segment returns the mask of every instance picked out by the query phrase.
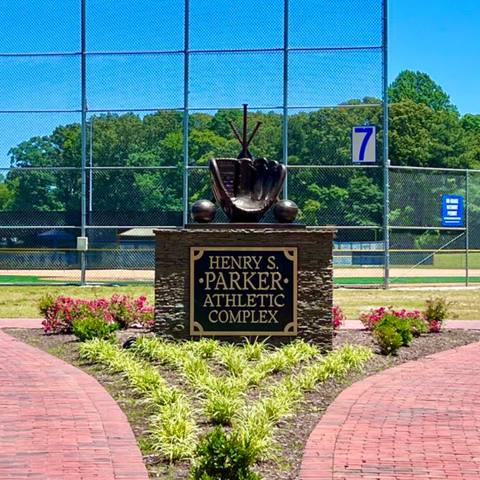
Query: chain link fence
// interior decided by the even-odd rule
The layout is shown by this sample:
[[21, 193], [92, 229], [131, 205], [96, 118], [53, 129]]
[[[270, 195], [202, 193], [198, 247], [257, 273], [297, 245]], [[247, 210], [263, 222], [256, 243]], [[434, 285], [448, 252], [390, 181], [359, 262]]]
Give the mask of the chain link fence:
[[[478, 172], [471, 170], [440, 169], [412, 167], [391, 167], [390, 172], [390, 225], [391, 229], [390, 246], [391, 283], [460, 284], [474, 284], [480, 281], [477, 258], [478, 254], [478, 242], [476, 234], [476, 225], [479, 220], [476, 205], [477, 191], [480, 187]], [[442, 206], [446, 196], [460, 196], [464, 200], [460, 215], [463, 219], [460, 226], [445, 226]]]
[[[418, 234], [405, 229], [407, 206], [396, 200], [397, 171], [392, 170], [392, 216], [398, 209], [403, 220], [392, 221], [391, 256], [385, 248], [385, 168], [387, 57], [386, 4], [383, 0], [248, 0], [207, 2], [200, 0], [182, 0], [133, 2], [126, 0], [64, 0], [59, 10], [57, 0], [5, 0], [2, 4], [5, 33], [26, 29], [23, 35], [5, 35], [0, 50], [0, 126], [0, 284], [74, 283], [153, 283], [154, 249], [153, 228], [180, 227], [189, 221], [189, 207], [196, 199], [213, 199], [207, 165], [211, 157], [237, 157], [240, 148], [227, 122], [241, 125], [243, 104], [247, 103], [250, 129], [259, 121], [263, 124], [251, 147], [251, 154], [281, 161], [289, 168], [283, 195], [299, 204], [301, 222], [310, 226], [337, 226], [334, 266], [337, 284], [383, 285], [386, 277], [385, 258], [391, 258], [394, 282], [397, 252], [401, 268], [411, 268], [418, 258], [406, 251], [423, 247], [426, 254], [439, 245], [434, 238], [415, 243], [407, 239]], [[377, 166], [351, 165], [351, 127], [357, 125], [377, 125]], [[88, 236], [90, 249], [85, 255], [76, 251], [77, 236]], [[227, 221], [219, 210], [215, 222]], [[456, 239], [451, 248], [462, 250]]]

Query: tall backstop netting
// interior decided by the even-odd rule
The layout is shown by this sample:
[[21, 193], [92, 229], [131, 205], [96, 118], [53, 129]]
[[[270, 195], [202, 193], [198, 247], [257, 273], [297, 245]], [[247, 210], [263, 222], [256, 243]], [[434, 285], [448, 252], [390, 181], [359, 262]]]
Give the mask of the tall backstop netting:
[[[263, 123], [251, 149], [254, 155], [282, 161], [289, 167], [284, 195], [299, 204], [301, 222], [311, 226], [326, 225], [338, 228], [335, 246], [335, 282], [341, 285], [376, 285], [438, 281], [452, 282], [475, 281], [476, 251], [467, 227], [475, 225], [476, 172], [419, 170], [389, 166], [386, 157], [388, 150], [386, 5], [380, 0], [239, 0], [235, 2], [192, 0], [62, 0], [3, 0], [2, 5], [2, 40], [0, 55], [0, 125], [0, 283], [132, 283], [153, 281], [153, 228], [180, 226], [189, 221], [189, 207], [196, 199], [211, 198], [207, 165], [212, 156], [237, 156], [240, 148], [227, 122], [241, 123], [242, 104], [248, 104], [249, 124]], [[376, 126], [376, 164], [352, 164], [352, 130], [353, 126]], [[444, 195], [463, 195], [467, 223], [455, 228], [443, 227], [440, 205]], [[90, 249], [85, 253], [76, 252], [76, 237], [88, 236]], [[218, 213], [216, 221], [226, 220]]]

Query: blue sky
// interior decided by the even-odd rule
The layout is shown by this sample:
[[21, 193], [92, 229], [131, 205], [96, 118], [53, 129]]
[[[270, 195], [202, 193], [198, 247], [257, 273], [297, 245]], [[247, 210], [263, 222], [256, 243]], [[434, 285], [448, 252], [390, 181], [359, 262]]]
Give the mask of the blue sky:
[[463, 0], [459, 1], [445, 0], [390, 0], [390, 69], [389, 76], [392, 81], [400, 71], [406, 69], [427, 72], [450, 96], [453, 103], [457, 105], [462, 114], [471, 113], [480, 114], [480, 91], [479, 87], [480, 67], [479, 57], [480, 47], [479, 27], [480, 23], [480, 2], [476, 0]]
[[[460, 3], [443, 0], [432, 1], [390, 0], [390, 81], [403, 69], [425, 71], [444, 88], [462, 113], [480, 113], [480, 96], [476, 82], [480, 68], [477, 61], [480, 40], [475, 31], [480, 23], [480, 6], [473, 0], [464, 0]], [[181, 108], [183, 101], [183, 55], [173, 53], [169, 55], [90, 55], [87, 62], [88, 101], [90, 109]], [[88, 52], [163, 51], [180, 51], [183, 47], [183, 0], [87, 0], [87, 48]], [[190, 104], [192, 108], [236, 107], [246, 102], [255, 107], [264, 106], [271, 109], [282, 104], [282, 53], [209, 54], [199, 52], [191, 56]], [[381, 95], [381, 55], [377, 49], [353, 52], [291, 52], [290, 57], [289, 105], [300, 107], [332, 105], [349, 99]], [[190, 48], [196, 50], [216, 49], [281, 48], [283, 43], [283, 2], [279, 0], [191, 0]], [[325, 46], [375, 46], [381, 43], [381, 2], [377, 0], [290, 0], [290, 46], [294, 48]], [[79, 72], [80, 60], [78, 56], [56, 56], [52, 57], [0, 57], [0, 110], [78, 109], [80, 104]], [[60, 0], [2, 0], [2, 16], [0, 20], [0, 53], [78, 52], [80, 48], [80, 0]], [[80, 121], [79, 113], [0, 114], [0, 167], [9, 165], [6, 154], [9, 148], [32, 136], [49, 134], [56, 125]]]

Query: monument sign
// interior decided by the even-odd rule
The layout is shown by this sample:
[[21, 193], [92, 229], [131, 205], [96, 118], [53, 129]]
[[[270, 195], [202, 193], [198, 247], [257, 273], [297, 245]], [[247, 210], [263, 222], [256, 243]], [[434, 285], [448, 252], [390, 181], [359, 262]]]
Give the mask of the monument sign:
[[262, 247], [190, 247], [190, 335], [209, 335], [222, 336], [247, 335], [268, 336], [273, 335], [288, 336], [297, 335], [297, 247]]

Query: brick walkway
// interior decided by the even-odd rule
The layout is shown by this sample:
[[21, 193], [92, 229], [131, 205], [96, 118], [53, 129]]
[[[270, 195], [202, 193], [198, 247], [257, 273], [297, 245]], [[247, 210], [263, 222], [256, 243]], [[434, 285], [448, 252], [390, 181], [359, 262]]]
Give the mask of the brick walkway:
[[32, 319], [24, 318], [20, 319], [10, 318], [0, 318], [0, 329], [5, 328], [31, 328], [33, 329], [42, 328], [41, 324], [42, 320], [37, 318]]
[[[301, 468], [300, 480], [461, 480], [480, 480], [480, 342], [395, 367], [363, 380], [344, 390], [330, 406], [308, 441]], [[0, 331], [0, 480], [9, 479], [76, 480], [149, 479], [128, 422], [116, 403], [96, 380], [61, 360], [20, 342]], [[39, 328], [39, 319], [0, 319], [0, 328]], [[447, 323], [446, 328], [480, 328], [479, 321], [456, 321]], [[356, 323], [348, 322], [346, 328], [359, 327]]]
[[[57, 358], [16, 340], [0, 331], [0, 480], [9, 479], [75, 480], [148, 479], [148, 475], [131, 429], [123, 413], [116, 403], [95, 379]], [[39, 328], [39, 320], [0, 320], [0, 328], [11, 327]]]
[[341, 393], [331, 405], [313, 432], [307, 444], [300, 475], [300, 480], [352, 480], [356, 479], [383, 480], [410, 480], [417, 479], [440, 480], [480, 480], [480, 342], [426, 357], [419, 361], [403, 364], [356, 383]]

